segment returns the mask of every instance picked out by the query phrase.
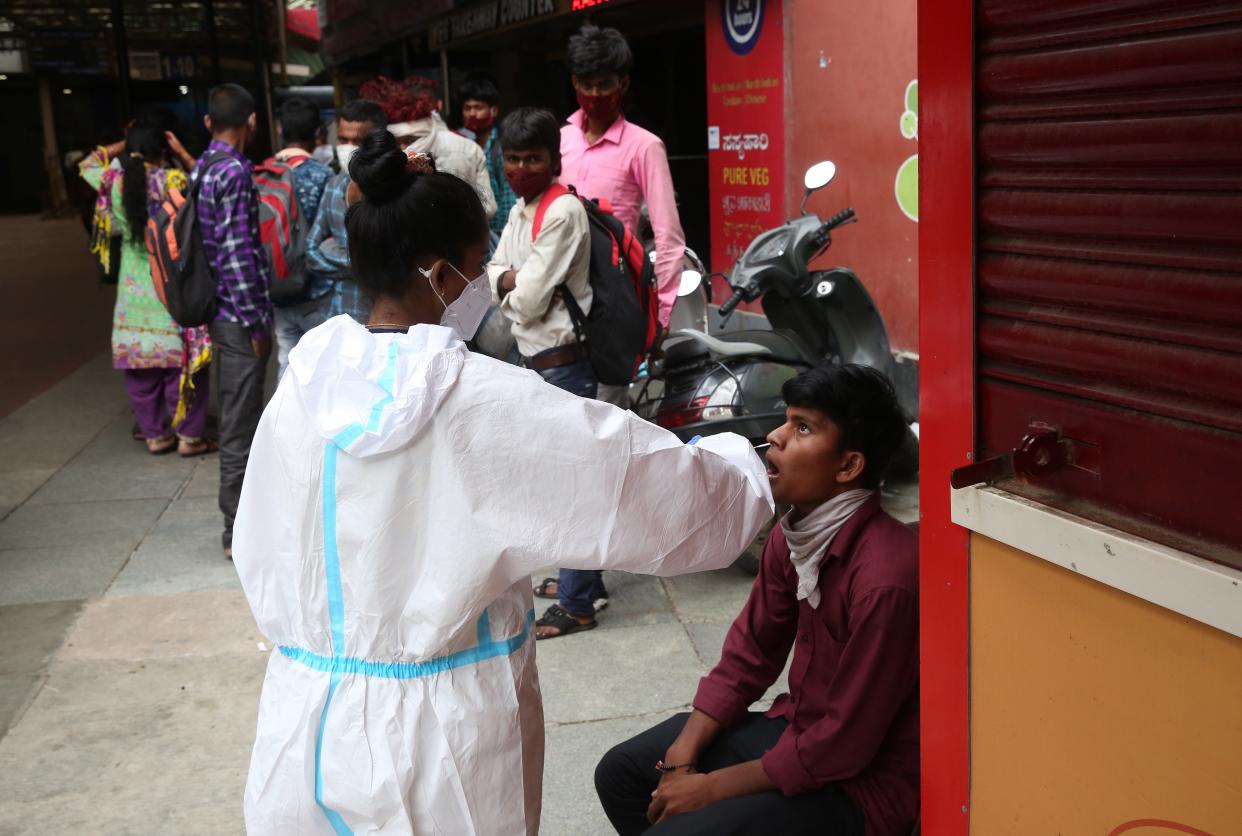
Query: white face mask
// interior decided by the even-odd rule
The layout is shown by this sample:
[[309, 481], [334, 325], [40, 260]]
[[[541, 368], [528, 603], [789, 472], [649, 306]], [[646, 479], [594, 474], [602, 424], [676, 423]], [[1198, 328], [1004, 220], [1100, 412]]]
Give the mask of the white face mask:
[[353, 155], [358, 149], [358, 145], [348, 144], [338, 144], [335, 149], [338, 162], [342, 171], [347, 171], [349, 162]]
[[[454, 331], [461, 340], [468, 341], [474, 338], [491, 304], [491, 294], [486, 272], [472, 281], [467, 278], [452, 264], [448, 265], [467, 283], [461, 295], [450, 304], [446, 304], [432, 283], [431, 288], [445, 307], [439, 324]], [[431, 280], [430, 271], [419, 268], [430, 284]]]

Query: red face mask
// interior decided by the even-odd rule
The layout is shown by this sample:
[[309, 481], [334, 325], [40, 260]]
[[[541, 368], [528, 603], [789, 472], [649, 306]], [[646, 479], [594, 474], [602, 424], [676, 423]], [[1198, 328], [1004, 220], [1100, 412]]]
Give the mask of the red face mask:
[[622, 97], [622, 91], [618, 90], [605, 95], [588, 95], [581, 92], [576, 92], [577, 101], [588, 118], [600, 121], [610, 122], [616, 118], [620, 112]]
[[514, 193], [528, 202], [541, 194], [550, 186], [554, 176], [550, 167], [540, 171], [536, 171], [523, 166], [512, 168], [506, 166], [505, 177]]
[[463, 121], [464, 127], [473, 132], [479, 134], [490, 130], [494, 123], [495, 117], [489, 113], [486, 117], [465, 117]]

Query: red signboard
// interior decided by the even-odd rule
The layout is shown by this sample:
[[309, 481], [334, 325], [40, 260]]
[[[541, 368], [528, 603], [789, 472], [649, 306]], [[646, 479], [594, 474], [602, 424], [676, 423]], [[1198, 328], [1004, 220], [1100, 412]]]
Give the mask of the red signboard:
[[712, 248], [710, 268], [715, 271], [727, 270], [757, 234], [784, 221], [785, 154], [782, 7], [780, 0], [708, 0], [706, 7], [707, 106]]

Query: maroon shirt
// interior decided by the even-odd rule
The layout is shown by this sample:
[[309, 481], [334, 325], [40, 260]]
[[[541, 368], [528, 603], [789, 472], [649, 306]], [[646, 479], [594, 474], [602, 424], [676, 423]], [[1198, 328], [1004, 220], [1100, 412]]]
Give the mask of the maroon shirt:
[[818, 609], [796, 599], [797, 577], [783, 531], [777, 526], [767, 544], [758, 576], [747, 603], [726, 637], [720, 663], [701, 681], [693, 705], [727, 727], [737, 724], [778, 677], [792, 647], [795, 652], [789, 676], [790, 692], [777, 699], [766, 716], [785, 718], [789, 724], [778, 743], [761, 758], [762, 769], [786, 796], [798, 795], [838, 782], [865, 813], [868, 836], [908, 836], [919, 810], [919, 744], [917, 538], [912, 531], [881, 510], [878, 493], [862, 505], [834, 539], [821, 566]]

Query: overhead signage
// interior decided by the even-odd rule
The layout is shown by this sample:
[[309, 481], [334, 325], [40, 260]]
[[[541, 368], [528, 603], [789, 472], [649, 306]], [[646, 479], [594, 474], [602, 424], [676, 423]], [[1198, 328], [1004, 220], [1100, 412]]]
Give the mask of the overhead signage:
[[456, 42], [501, 30], [514, 25], [557, 14], [559, 10], [558, 0], [491, 0], [465, 9], [438, 21], [431, 26], [429, 34], [429, 47], [434, 50], [442, 49]]
[[130, 50], [130, 77], [137, 80], [166, 81], [186, 81], [196, 78], [197, 68], [195, 57], [191, 54], [150, 51]]
[[102, 30], [70, 30], [42, 29], [31, 34], [29, 44], [29, 55], [31, 70], [36, 73], [63, 74], [104, 74], [108, 72], [111, 62], [106, 35]]

